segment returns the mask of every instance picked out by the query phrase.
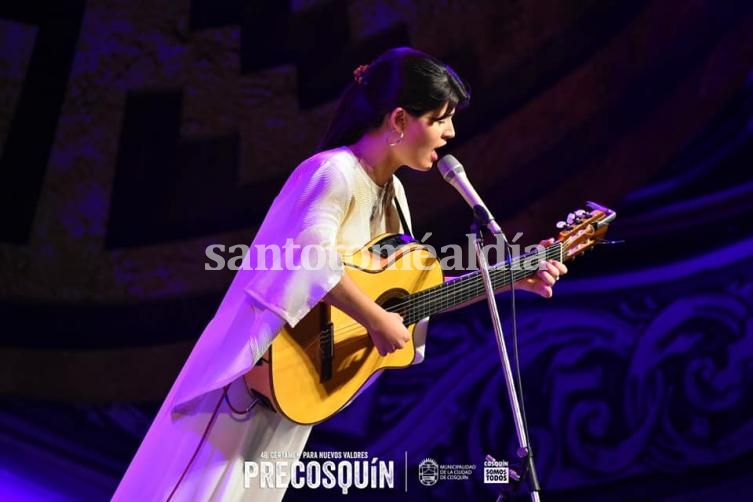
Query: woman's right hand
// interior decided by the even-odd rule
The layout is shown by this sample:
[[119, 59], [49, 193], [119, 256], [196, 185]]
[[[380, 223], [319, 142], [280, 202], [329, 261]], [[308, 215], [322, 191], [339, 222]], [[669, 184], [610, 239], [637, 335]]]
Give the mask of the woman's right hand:
[[369, 321], [366, 327], [374, 345], [381, 356], [384, 356], [404, 347], [411, 340], [411, 335], [407, 328], [403, 323], [403, 319], [400, 314], [392, 312], [388, 312], [380, 308], [380, 313], [376, 314]]
[[372, 341], [380, 355], [384, 356], [404, 347], [411, 339], [411, 334], [403, 323], [403, 319], [398, 313], [388, 312], [366, 295], [348, 274], [343, 274], [340, 281], [324, 297], [325, 302], [339, 309], [352, 318], [366, 329]]

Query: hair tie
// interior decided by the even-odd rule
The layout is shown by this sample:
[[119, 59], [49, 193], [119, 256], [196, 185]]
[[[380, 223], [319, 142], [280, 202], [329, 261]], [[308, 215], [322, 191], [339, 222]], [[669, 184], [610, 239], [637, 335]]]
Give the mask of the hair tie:
[[353, 77], [355, 81], [358, 85], [365, 85], [365, 79], [364, 81], [365, 74], [368, 69], [368, 65], [359, 65], [353, 72]]

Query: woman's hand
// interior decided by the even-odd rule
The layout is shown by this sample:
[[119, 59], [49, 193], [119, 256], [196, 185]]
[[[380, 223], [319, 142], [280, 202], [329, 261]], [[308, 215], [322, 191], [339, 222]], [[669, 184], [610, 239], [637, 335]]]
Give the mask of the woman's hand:
[[[540, 261], [539, 269], [534, 276], [521, 280], [516, 283], [516, 287], [539, 295], [545, 298], [551, 298], [553, 294], [553, 288], [555, 284], [561, 276], [567, 273], [568, 269], [562, 262], [555, 260]], [[541, 246], [550, 246], [555, 240], [549, 239], [540, 242]]]
[[411, 340], [411, 335], [407, 328], [403, 323], [403, 318], [397, 313], [382, 310], [382, 313], [373, 317], [366, 327], [374, 345], [381, 356], [384, 356], [404, 347]]
[[325, 302], [341, 310], [360, 324], [367, 330], [378, 352], [382, 356], [404, 347], [411, 340], [411, 334], [403, 323], [403, 319], [398, 313], [388, 312], [368, 297], [348, 274], [343, 274], [339, 283], [332, 288], [324, 298]]

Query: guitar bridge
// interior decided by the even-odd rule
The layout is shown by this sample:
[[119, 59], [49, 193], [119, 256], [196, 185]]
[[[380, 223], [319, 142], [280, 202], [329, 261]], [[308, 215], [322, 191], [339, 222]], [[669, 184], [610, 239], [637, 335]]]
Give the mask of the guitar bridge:
[[320, 382], [323, 383], [331, 379], [333, 375], [334, 342], [333, 329], [333, 323], [330, 322], [323, 327], [320, 333]]

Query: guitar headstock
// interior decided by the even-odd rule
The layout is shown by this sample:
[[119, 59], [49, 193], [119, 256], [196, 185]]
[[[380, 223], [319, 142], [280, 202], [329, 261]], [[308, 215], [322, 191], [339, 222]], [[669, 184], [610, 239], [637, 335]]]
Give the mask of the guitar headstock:
[[616, 212], [595, 202], [587, 201], [588, 210], [580, 209], [569, 214], [566, 220], [557, 223], [557, 227], [560, 231], [556, 241], [562, 244], [562, 255], [565, 260], [572, 259], [601, 242], [608, 229], [609, 225], [616, 217]]

